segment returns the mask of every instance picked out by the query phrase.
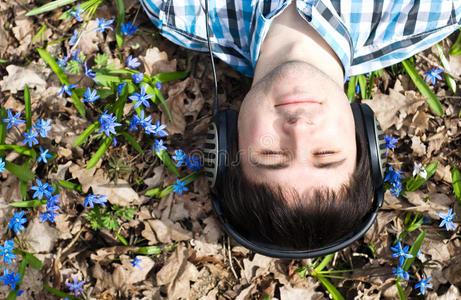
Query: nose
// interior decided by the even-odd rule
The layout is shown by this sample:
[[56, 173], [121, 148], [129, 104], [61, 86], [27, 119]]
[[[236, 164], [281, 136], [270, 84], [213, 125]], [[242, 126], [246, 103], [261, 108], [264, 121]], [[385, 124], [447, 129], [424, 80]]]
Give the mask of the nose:
[[301, 117], [296, 117], [298, 118], [287, 119], [284, 125], [284, 131], [285, 131], [287, 140], [285, 145], [289, 150], [294, 159], [302, 162], [306, 162], [309, 158], [310, 149], [312, 146], [313, 137], [315, 134], [317, 126], [315, 121], [309, 118]]

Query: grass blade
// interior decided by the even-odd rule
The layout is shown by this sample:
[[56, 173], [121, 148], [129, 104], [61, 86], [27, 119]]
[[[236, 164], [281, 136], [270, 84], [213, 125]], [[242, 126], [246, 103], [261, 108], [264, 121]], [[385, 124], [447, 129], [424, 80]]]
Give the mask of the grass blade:
[[[37, 50], [40, 56], [48, 65], [52, 70], [58, 77], [62, 84], [70, 85], [70, 82], [67, 76], [52, 57], [51, 56], [45, 49], [39, 49], [41, 48], [37, 49]], [[85, 114], [85, 109], [83, 104], [76, 94], [77, 93], [72, 93], [71, 97], [76, 108], [80, 115], [84, 117], [86, 113]]]
[[136, 252], [135, 250], [135, 254], [144, 255], [157, 255], [162, 253], [162, 250], [157, 246], [147, 246], [143, 247], [140, 247]]
[[46, 204], [47, 200], [45, 199], [41, 199], [43, 200], [37, 200], [19, 201], [9, 203], [10, 206], [20, 208], [24, 208], [37, 207]]
[[438, 166], [438, 162], [432, 162], [425, 168], [427, 173], [427, 174], [426, 178], [422, 178], [419, 174], [414, 178], [410, 179], [406, 184], [406, 190], [412, 192], [412, 191], [416, 191], [422, 184], [428, 180], [434, 175], [436, 171]]
[[427, 84], [423, 79], [417, 72], [413, 64], [412, 64], [409, 59], [402, 61], [402, 64], [412, 80], [415, 84], [418, 89], [421, 93], [423, 95], [427, 98], [426, 100], [429, 105], [434, 112], [440, 116], [444, 115], [443, 109], [439, 100]]
[[455, 196], [458, 201], [459, 205], [461, 205], [461, 174], [459, 170], [454, 166], [453, 166], [451, 171], [452, 181], [453, 188]]
[[367, 99], [367, 83], [365, 75], [358, 75], [358, 81], [360, 88], [360, 92], [362, 100], [363, 99]]
[[67, 189], [69, 189], [74, 190], [78, 192], [82, 192], [82, 188], [81, 184], [75, 183], [65, 180], [58, 180], [58, 183], [63, 187]]
[[6, 150], [13, 150], [20, 154], [25, 155], [31, 157], [35, 160], [37, 156], [37, 155], [36, 151], [32, 148], [26, 147], [27, 146], [13, 145], [0, 145], [0, 149], [1, 151]]
[[48, 25], [43, 25], [41, 28], [33, 38], [31, 41], [31, 44], [33, 44], [40, 35], [46, 30], [47, 26]]
[[27, 84], [25, 84], [24, 91], [24, 97], [25, 109], [26, 127], [27, 132], [29, 132], [30, 128], [32, 127], [31, 112], [31, 103], [30, 92]]
[[[7, 128], [7, 123], [3, 122], [3, 119], [7, 118], [7, 113], [5, 108], [3, 107], [1, 107], [0, 112], [0, 144], [4, 144], [6, 139], [7, 131], [6, 126]], [[0, 151], [0, 156], [2, 156], [2, 151]]]
[[128, 133], [124, 131], [120, 131], [120, 132], [128, 141], [135, 149], [137, 151], [141, 154], [144, 154], [144, 152], [138, 142]]
[[107, 150], [111, 144], [112, 142], [112, 138], [108, 137], [107, 137], [101, 145], [100, 147], [95, 153], [88, 163], [86, 167], [86, 169], [90, 169], [96, 165], [97, 163]]
[[158, 98], [161, 104], [162, 104], [167, 114], [170, 121], [171, 122], [173, 123], [173, 120], [169, 109], [163, 96], [160, 91], [161, 90], [155, 89], [154, 88], [154, 92], [157, 100]]
[[401, 286], [399, 281], [398, 281], [395, 283], [398, 291], [399, 299], [402, 300], [406, 300], [406, 296], [405, 295], [402, 287]]
[[179, 177], [180, 175], [178, 170], [172, 160], [168, 153], [164, 150], [163, 150], [159, 152], [155, 150], [156, 154], [165, 165], [171, 171], [177, 176]]
[[461, 55], [461, 28], [457, 38], [455, 42], [452, 46], [450, 50], [450, 55]]
[[26, 200], [27, 199], [28, 183], [24, 181], [21, 181], [20, 184], [20, 189], [21, 195], [23, 200]]
[[347, 89], [347, 97], [350, 102], [354, 102], [355, 95], [357, 82], [357, 76], [352, 76], [349, 81]]
[[61, 291], [53, 288], [47, 285], [43, 285], [43, 288], [49, 292], [56, 295], [57, 296], [61, 298], [67, 298], [70, 300], [78, 300], [81, 298], [77, 297], [76, 297]]
[[95, 122], [86, 129], [77, 139], [74, 143], [74, 147], [80, 146], [80, 145], [84, 143], [93, 132], [98, 128], [99, 124], [99, 122]]
[[328, 291], [330, 293], [334, 300], [344, 300], [344, 298], [341, 294], [330, 281], [321, 275], [319, 274], [318, 273], [316, 277], [318, 278]]
[[162, 83], [174, 80], [179, 80], [183, 79], [188, 76], [189, 72], [187, 71], [181, 71], [177, 72], [170, 72], [158, 73], [152, 77], [154, 80], [155, 81], [159, 81]]
[[414, 261], [419, 251], [424, 240], [426, 234], [426, 230], [423, 230], [418, 236], [415, 241], [412, 245], [410, 249], [409, 254], [413, 255], [413, 257], [411, 258], [407, 258], [404, 263], [402, 268], [406, 271], [407, 271]]
[[42, 6], [31, 10], [27, 13], [26, 12], [26, 16], [32, 16], [40, 14], [57, 9], [58, 8], [74, 2], [77, 0], [55, 0], [57, 1], [53, 1]]
[[[186, 185], [192, 182], [197, 179], [201, 174], [202, 176], [202, 172], [198, 171], [200, 172], [194, 172], [180, 179], [181, 181], [186, 183]], [[160, 192], [158, 193], [156, 197], [160, 199], [174, 191], [174, 187], [172, 185], [167, 187]]]
[[115, 36], [117, 44], [119, 48], [122, 48], [124, 39], [122, 34], [121, 31], [121, 27], [125, 20], [125, 8], [123, 0], [115, 0], [118, 11], [117, 20], [117, 24], [115, 32]]
[[121, 241], [124, 246], [129, 246], [129, 244], [124, 237], [117, 233], [115, 233], [116, 237]]
[[28, 181], [32, 180], [35, 176], [35, 174], [28, 168], [24, 166], [18, 165], [11, 162], [5, 161], [5, 168], [11, 173], [17, 177], [22, 181], [28, 182]]
[[[447, 59], [444, 54], [442, 48], [438, 45], [440, 44], [435, 44], [436, 47], [438, 52], [440, 62], [445, 70], [451, 73], [450, 65]], [[448, 85], [454, 94], [456, 94], [457, 85], [455, 80], [449, 75], [445, 73], [444, 74], [445, 78]]]

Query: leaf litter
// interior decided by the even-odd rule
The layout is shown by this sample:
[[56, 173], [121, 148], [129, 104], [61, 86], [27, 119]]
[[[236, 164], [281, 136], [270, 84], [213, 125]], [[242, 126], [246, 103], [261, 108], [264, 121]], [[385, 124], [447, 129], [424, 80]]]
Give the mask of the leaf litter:
[[[73, 26], [69, 22], [57, 21], [59, 13], [55, 12], [34, 19], [25, 17], [25, 7], [13, 1], [0, 3], [0, 58], [9, 62], [0, 66], [0, 104], [6, 108], [24, 111], [22, 90], [27, 83], [31, 89], [33, 119], [40, 117], [53, 119], [52, 144], [58, 153], [53, 166], [34, 170], [51, 181], [67, 180], [80, 184], [84, 193], [106, 194], [110, 203], [125, 207], [137, 207], [134, 220], [122, 222], [116, 233], [128, 239], [129, 246], [123, 246], [112, 230], [92, 230], [87, 221], [82, 196], [77, 192], [64, 189], [61, 193], [62, 208], [55, 225], [42, 224], [36, 218], [27, 223], [24, 238], [27, 242], [27, 250], [37, 254], [44, 264], [42, 270], [26, 269], [23, 287], [24, 293], [17, 299], [53, 299], [50, 293], [43, 290], [44, 283], [62, 291], [76, 274], [87, 282], [85, 286], [93, 299], [261, 299], [268, 296], [272, 299], [325, 299], [329, 297], [324, 287], [312, 277], [301, 279], [296, 269], [312, 263], [311, 259], [289, 261], [256, 255], [226, 237], [212, 212], [206, 180], [201, 179], [193, 183], [189, 192], [181, 196], [171, 194], [159, 200], [144, 196], [145, 191], [154, 187], [166, 187], [177, 179], [150, 153], [139, 155], [121, 144], [120, 149], [110, 149], [108, 154], [120, 157], [133, 168], [129, 174], [121, 174], [116, 184], [108, 178], [108, 164], [101, 161], [93, 169], [85, 170], [86, 161], [98, 146], [93, 142], [73, 148], [74, 139], [96, 119], [89, 110], [88, 120], [80, 116], [68, 100], [55, 97], [60, 89], [59, 80], [45, 68], [34, 49], [41, 41], [31, 42], [43, 23], [48, 25], [43, 37], [49, 41], [58, 39]], [[411, 175], [414, 160], [426, 164], [436, 160], [440, 164], [434, 177], [416, 192], [409, 192], [403, 197], [395, 198], [386, 192], [384, 205], [375, 223], [362, 239], [336, 255], [332, 268], [354, 270], [343, 274], [344, 279], [330, 279], [347, 299], [396, 299], [398, 295], [391, 273], [395, 262], [389, 249], [393, 239], [406, 228], [403, 222], [406, 212], [418, 212], [428, 220], [420, 228], [428, 230], [419, 259], [428, 278], [432, 276], [433, 289], [427, 291], [426, 299], [459, 299], [461, 285], [461, 243], [459, 233], [446, 231], [438, 227], [438, 212], [445, 212], [456, 203], [451, 187], [450, 166], [461, 167], [461, 122], [458, 116], [461, 105], [461, 95], [451, 95], [445, 83], [440, 82], [433, 86], [447, 114], [443, 117], [435, 116], [407, 76], [386, 69], [373, 88], [372, 99], [363, 101], [373, 108], [386, 134], [399, 139], [396, 150], [389, 153], [388, 163]], [[171, 135], [170, 146], [192, 151], [201, 147], [211, 111], [212, 85], [208, 56], [179, 48], [161, 37], [141, 11], [136, 21], [150, 34], [129, 36], [124, 47], [138, 54], [148, 74], [193, 69], [193, 74], [183, 80], [165, 84], [162, 88], [173, 119], [171, 124], [163, 109], [151, 113], [167, 124]], [[221, 104], [223, 108], [238, 108], [249, 86], [249, 81], [221, 62], [217, 62]], [[17, 177], [2, 173], [0, 178], [0, 234], [3, 243], [7, 233], [7, 224], [13, 210], [8, 204], [22, 199]], [[118, 64], [113, 33], [105, 37], [92, 31], [81, 39], [85, 54], [92, 60], [100, 50], [109, 55], [109, 61]], [[138, 241], [147, 246], [158, 246], [162, 253], [153, 255], [136, 254], [140, 249]], [[452, 56], [450, 60], [451, 70], [460, 73], [461, 56]], [[416, 57], [416, 68], [422, 72], [431, 66]], [[133, 16], [139, 8], [139, 3], [131, 3], [127, 14]], [[109, 17], [115, 10], [105, 5], [100, 17]], [[7, 136], [9, 143], [19, 144], [22, 138], [13, 134]], [[403, 287], [410, 300], [418, 297], [408, 285]], [[455, 205], [455, 224], [461, 224], [461, 209]], [[65, 55], [65, 50], [54, 46], [49, 49], [57, 55]], [[424, 54], [436, 60], [436, 49], [427, 49]], [[420, 231], [409, 232], [407, 240], [414, 240]], [[0, 286], [0, 298], [5, 298], [9, 290]], [[27, 8], [38, 6], [39, 1], [26, 1]], [[129, 263], [135, 258], [140, 259], [139, 268]], [[374, 244], [374, 253], [367, 245]], [[444, 47], [448, 49], [452, 37]], [[1, 270], [6, 266], [0, 261]], [[415, 263], [415, 270], [422, 268]], [[70, 81], [82, 79], [77, 76]]]

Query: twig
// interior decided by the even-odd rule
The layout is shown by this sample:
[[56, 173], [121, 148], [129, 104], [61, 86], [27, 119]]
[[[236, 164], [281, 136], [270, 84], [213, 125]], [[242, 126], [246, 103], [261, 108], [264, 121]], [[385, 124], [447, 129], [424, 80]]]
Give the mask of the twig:
[[451, 77], [455, 80], [459, 82], [461, 82], [461, 77], [458, 76], [448, 71], [447, 70], [437, 63], [431, 60], [422, 54], [420, 53], [415, 55], [421, 58], [427, 62], [431, 65], [435, 67], [443, 70], [444, 72], [445, 73]]
[[67, 247], [63, 249], [62, 253], [64, 253], [72, 247], [75, 243], [85, 228], [83, 225], [79, 232], [75, 235], [71, 242], [66, 246]]
[[234, 270], [232, 259], [230, 245], [230, 239], [231, 238], [227, 237], [227, 243], [228, 257], [230, 266], [233, 274], [236, 280], [238, 280], [238, 279], [235, 269]]

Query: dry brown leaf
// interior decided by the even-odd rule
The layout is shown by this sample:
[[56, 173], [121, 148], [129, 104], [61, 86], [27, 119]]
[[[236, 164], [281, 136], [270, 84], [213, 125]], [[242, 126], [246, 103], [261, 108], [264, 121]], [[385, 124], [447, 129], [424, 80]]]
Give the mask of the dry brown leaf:
[[412, 136], [411, 139], [412, 145], [411, 143], [411, 148], [417, 156], [425, 156], [426, 154], [426, 148], [425, 144], [421, 142], [421, 139], [417, 136]]
[[199, 273], [194, 265], [187, 261], [188, 249], [182, 244], [179, 245], [168, 259], [167, 263], [162, 268], [156, 275], [156, 279], [159, 286], [163, 285], [167, 285], [167, 291], [169, 299], [189, 298], [190, 288], [190, 281], [194, 281]]
[[[79, 43], [79, 49], [81, 49], [84, 54], [88, 56], [99, 51], [99, 47], [98, 46], [103, 40], [102, 35], [98, 34], [99, 33], [95, 30], [86, 30], [84, 34], [82, 34]], [[87, 28], [95, 28], [98, 26], [96, 21], [94, 20], [90, 20], [89, 22], [88, 20]]]
[[243, 272], [245, 276], [249, 281], [253, 278], [258, 277], [269, 272], [269, 268], [274, 265], [276, 259], [258, 254], [255, 254], [254, 258], [252, 260], [245, 258], [243, 261], [244, 269], [243, 267]]
[[441, 295], [437, 295], [436, 293], [430, 293], [427, 297], [426, 299], [431, 300], [457, 300], [461, 299], [461, 295], [458, 288], [456, 286], [452, 285], [451, 285], [445, 294]]
[[17, 93], [17, 91], [24, 90], [25, 85], [27, 84], [29, 88], [36, 88], [38, 91], [43, 92], [47, 86], [46, 77], [32, 64], [26, 67], [11, 65], [5, 66], [9, 76], [5, 76], [1, 82], [0, 80], [0, 89], [3, 91], [10, 91], [13, 93]]
[[[170, 122], [166, 113], [162, 113], [162, 123], [165, 123], [168, 127], [169, 134], [174, 134], [176, 133], [183, 134], [186, 127], [186, 117], [191, 117], [191, 121], [195, 121], [205, 102], [196, 79], [189, 77], [188, 78], [176, 84], [169, 89], [168, 94], [168, 99], [165, 99], [172, 116], [173, 122]], [[163, 107], [161, 107], [162, 111]]]
[[385, 131], [393, 125], [396, 125], [396, 129], [400, 128], [403, 122], [403, 119], [408, 115], [414, 114], [420, 105], [424, 104], [424, 100], [416, 100], [402, 94], [392, 89], [389, 89], [389, 95], [383, 94], [374, 94], [372, 100], [362, 100], [362, 102], [368, 104], [372, 108], [384, 131]]
[[306, 299], [318, 300], [323, 299], [328, 299], [323, 296], [323, 293], [313, 290], [315, 289], [299, 288], [295, 288], [288, 286], [285, 285], [280, 288], [280, 300]]
[[28, 225], [24, 233], [24, 238], [29, 246], [32, 253], [45, 253], [49, 252], [53, 249], [56, 242], [58, 238], [58, 230], [48, 224], [48, 222], [44, 223], [40, 222], [39, 218], [34, 218]]
[[154, 231], [158, 240], [163, 243], [168, 243], [172, 241], [179, 241], [188, 240], [192, 238], [191, 232], [184, 229], [178, 224], [174, 223], [169, 220], [147, 220], [148, 223]]
[[256, 284], [252, 283], [252, 284], [241, 291], [235, 299], [236, 300], [248, 300], [252, 299], [251, 296], [253, 294], [258, 291], [257, 290]]
[[150, 258], [146, 256], [136, 256], [136, 258], [140, 260], [139, 264], [140, 268], [132, 266], [131, 261], [135, 258], [131, 258], [123, 254], [120, 258], [122, 265], [126, 272], [124, 273], [127, 275], [126, 282], [128, 284], [134, 284], [142, 281], [146, 279], [146, 277], [149, 272], [154, 266], [154, 261]]
[[145, 69], [145, 73], [151, 76], [161, 72], [176, 72], [176, 58], [168, 62], [168, 57], [166, 52], [162, 51], [155, 47], [146, 50], [146, 54], [143, 56], [139, 56], [139, 58], [143, 63]]

